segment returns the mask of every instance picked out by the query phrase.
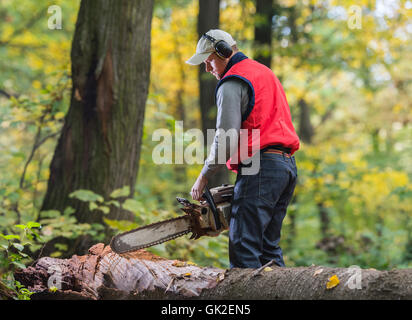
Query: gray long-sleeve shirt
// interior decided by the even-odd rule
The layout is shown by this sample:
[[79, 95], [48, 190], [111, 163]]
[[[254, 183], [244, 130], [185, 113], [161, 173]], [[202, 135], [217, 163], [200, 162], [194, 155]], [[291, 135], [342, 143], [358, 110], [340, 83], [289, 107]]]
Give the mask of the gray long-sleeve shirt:
[[216, 99], [217, 108], [216, 133], [212, 144], [210, 148], [210, 152], [201, 171], [202, 175], [209, 179], [224, 166], [237, 145], [241, 124], [242, 115], [244, 114], [248, 106], [249, 100], [248, 92], [249, 88], [248, 84], [242, 80], [234, 78], [222, 83], [217, 92]]

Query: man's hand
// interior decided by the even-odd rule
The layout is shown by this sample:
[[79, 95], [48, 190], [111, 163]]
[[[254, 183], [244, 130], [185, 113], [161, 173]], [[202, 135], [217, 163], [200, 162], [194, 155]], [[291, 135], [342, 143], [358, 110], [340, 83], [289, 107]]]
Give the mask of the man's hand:
[[208, 182], [207, 178], [206, 178], [200, 173], [196, 181], [191, 190], [191, 195], [193, 199], [199, 201], [202, 197], [203, 191]]

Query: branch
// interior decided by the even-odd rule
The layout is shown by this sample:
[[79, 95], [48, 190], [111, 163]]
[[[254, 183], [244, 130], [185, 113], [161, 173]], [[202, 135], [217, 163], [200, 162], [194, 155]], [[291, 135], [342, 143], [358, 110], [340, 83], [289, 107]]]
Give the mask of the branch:
[[32, 160], [37, 149], [44, 143], [49, 139], [54, 137], [60, 134], [61, 130], [59, 130], [59, 131], [44, 137], [40, 140], [41, 128], [41, 126], [39, 126], [36, 135], [34, 144], [29, 157], [24, 166], [24, 168], [20, 181], [20, 188], [22, 189], [24, 188], [24, 184], [25, 176], [27, 169], [28, 166]]
[[1, 89], [0, 90], [0, 95], [2, 95], [9, 99], [12, 97], [17, 98], [20, 96], [17, 94], [12, 94], [5, 91]]
[[0, 45], [7, 44], [8, 47], [11, 47], [21, 49], [43, 49], [48, 47], [45, 45], [32, 45], [20, 43], [7, 43], [0, 41]]

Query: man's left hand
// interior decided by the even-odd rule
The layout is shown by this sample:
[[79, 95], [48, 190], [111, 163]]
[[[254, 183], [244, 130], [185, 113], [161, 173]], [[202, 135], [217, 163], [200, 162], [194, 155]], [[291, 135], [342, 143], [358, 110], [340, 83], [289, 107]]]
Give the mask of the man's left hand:
[[206, 177], [205, 177], [200, 173], [196, 181], [191, 190], [191, 195], [193, 199], [199, 201], [202, 197], [203, 191], [208, 181]]

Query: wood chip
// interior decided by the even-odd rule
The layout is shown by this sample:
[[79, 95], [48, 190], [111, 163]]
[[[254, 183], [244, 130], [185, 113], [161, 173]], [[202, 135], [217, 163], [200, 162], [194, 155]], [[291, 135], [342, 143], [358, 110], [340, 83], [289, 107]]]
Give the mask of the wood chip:
[[319, 269], [315, 271], [313, 275], [314, 276], [316, 276], [323, 272], [323, 269]]

